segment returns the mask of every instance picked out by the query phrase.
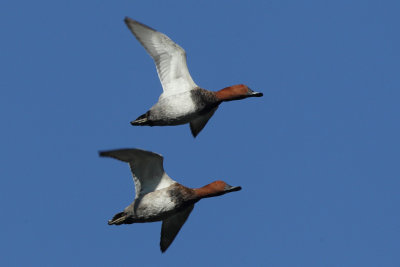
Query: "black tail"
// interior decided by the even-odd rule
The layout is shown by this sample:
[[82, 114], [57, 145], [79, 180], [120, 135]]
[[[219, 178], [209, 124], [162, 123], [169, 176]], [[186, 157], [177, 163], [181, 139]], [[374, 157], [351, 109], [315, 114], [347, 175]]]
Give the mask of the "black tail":
[[139, 126], [150, 125], [148, 118], [149, 112], [146, 113], [138, 117], [136, 120], [132, 121], [131, 120], [131, 125], [135, 126]]
[[119, 225], [124, 224], [127, 218], [127, 214], [125, 212], [121, 212], [116, 214], [115, 214], [113, 218], [112, 219], [108, 221], [108, 225]]

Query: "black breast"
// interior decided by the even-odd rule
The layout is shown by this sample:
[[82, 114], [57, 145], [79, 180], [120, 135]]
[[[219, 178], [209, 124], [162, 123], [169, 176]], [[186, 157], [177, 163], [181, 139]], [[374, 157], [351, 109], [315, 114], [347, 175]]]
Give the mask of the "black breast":
[[206, 113], [208, 112], [217, 106], [221, 103], [216, 97], [214, 92], [206, 90], [201, 88], [198, 88], [191, 91], [191, 97], [197, 108], [200, 113]]
[[192, 204], [196, 202], [194, 196], [193, 190], [179, 184], [175, 184], [168, 192], [170, 197], [172, 202], [173, 202], [178, 206], [185, 206]]

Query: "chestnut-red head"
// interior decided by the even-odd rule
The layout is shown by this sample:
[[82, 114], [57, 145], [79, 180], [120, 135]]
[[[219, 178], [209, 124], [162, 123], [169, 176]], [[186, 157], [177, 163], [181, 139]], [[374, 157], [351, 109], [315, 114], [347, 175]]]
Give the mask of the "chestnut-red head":
[[263, 96], [263, 93], [253, 91], [250, 88], [243, 84], [237, 84], [239, 85], [234, 85], [220, 90], [215, 93], [219, 101], [229, 101], [243, 99], [249, 97], [259, 97]]
[[215, 181], [205, 186], [200, 188], [194, 189], [195, 194], [199, 199], [204, 198], [218, 196], [231, 192], [242, 190], [240, 186], [231, 186], [226, 183], [223, 181]]

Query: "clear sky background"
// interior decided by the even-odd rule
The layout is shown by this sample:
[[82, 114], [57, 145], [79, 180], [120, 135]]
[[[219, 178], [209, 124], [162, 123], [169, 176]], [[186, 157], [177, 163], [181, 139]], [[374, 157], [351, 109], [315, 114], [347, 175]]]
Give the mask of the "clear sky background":
[[[399, 1], [96, 1], [6, 1], [0, 3], [0, 116], [1, 121], [0, 186], [0, 266], [400, 266], [400, 179], [399, 162], [400, 34]], [[188, 125], [169, 127], [132, 127], [129, 122], [145, 112], [156, 102], [162, 90], [153, 62], [123, 23], [124, 16], [129, 16], [166, 34], [187, 51], [189, 68], [195, 82], [203, 88], [214, 90], [243, 82], [253, 89], [264, 93], [264, 97], [224, 103], [196, 139], [192, 137]], [[164, 255], [159, 250], [160, 223], [108, 226], [106, 221], [134, 200], [134, 187], [127, 164], [98, 156], [98, 150], [135, 147], [161, 153], [165, 158], [165, 169], [170, 176], [188, 187], [199, 187], [218, 179], [243, 187], [242, 191], [199, 202], [174, 242]]]

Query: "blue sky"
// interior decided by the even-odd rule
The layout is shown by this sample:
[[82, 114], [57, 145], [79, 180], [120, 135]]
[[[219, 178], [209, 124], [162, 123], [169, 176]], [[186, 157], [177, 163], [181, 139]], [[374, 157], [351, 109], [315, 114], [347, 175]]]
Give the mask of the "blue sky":
[[[0, 116], [2, 122], [0, 164], [0, 203], [1, 211], [0, 266], [287, 266], [400, 266], [399, 244], [400, 236], [399, 106], [400, 68], [399, 1], [78, 1], [22, 1], [1, 1], [0, 8]], [[187, 51], [189, 68], [195, 82], [203, 88], [214, 90], [242, 82], [265, 96], [223, 104], [196, 139], [192, 138], [188, 125], [172, 127], [133, 127], [128, 123], [143, 113], [154, 104], [162, 90], [152, 61], [122, 22], [125, 16], [129, 16], [166, 34]], [[199, 202], [174, 242], [165, 254], [159, 252], [160, 223], [108, 226], [106, 221], [133, 201], [134, 189], [128, 166], [114, 160], [98, 157], [97, 150], [136, 147], [164, 154], [165, 169], [170, 176], [188, 187], [199, 187], [217, 179], [243, 187], [242, 191]]]

